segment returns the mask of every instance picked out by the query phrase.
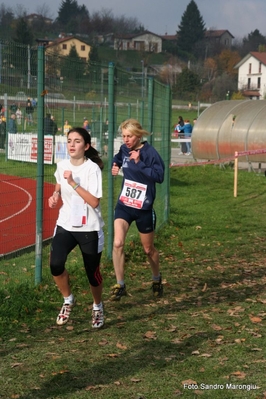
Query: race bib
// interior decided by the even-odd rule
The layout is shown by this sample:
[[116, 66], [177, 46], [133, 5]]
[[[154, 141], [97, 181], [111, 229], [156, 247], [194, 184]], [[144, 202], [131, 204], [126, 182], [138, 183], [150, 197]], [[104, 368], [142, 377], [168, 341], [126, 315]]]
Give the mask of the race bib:
[[121, 194], [119, 199], [124, 205], [135, 208], [140, 209], [144, 206], [143, 205], [146, 195], [147, 187], [147, 185], [133, 181], [126, 179], [125, 179]]
[[87, 224], [87, 205], [81, 197], [76, 195], [72, 195], [71, 200], [71, 225], [74, 227], [82, 227], [82, 226]]

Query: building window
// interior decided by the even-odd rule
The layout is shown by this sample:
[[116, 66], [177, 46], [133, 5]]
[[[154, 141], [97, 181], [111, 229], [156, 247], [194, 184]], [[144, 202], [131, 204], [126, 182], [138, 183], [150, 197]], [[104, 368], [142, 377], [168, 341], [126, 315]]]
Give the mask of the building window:
[[257, 88], [260, 89], [261, 85], [261, 79], [262, 78], [258, 77], [257, 84]]
[[62, 47], [63, 50], [67, 50], [67, 44], [63, 44]]
[[250, 62], [249, 64], [249, 74], [251, 74], [252, 68], [252, 64]]
[[251, 83], [251, 79], [249, 77], [248, 79], [248, 89], [250, 89]]
[[81, 51], [85, 51], [85, 45], [81, 45]]
[[259, 64], [259, 73], [261, 73], [262, 65], [261, 61]]

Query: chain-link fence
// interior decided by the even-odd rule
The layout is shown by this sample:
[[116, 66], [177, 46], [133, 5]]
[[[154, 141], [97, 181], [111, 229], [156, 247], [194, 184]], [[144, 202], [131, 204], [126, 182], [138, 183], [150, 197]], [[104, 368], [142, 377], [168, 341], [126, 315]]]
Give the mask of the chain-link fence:
[[[3, 261], [8, 256], [14, 257], [27, 249], [32, 253], [32, 267], [42, 263], [42, 243], [51, 238], [58, 213], [48, 208], [48, 197], [52, 194], [55, 181], [55, 163], [66, 157], [66, 133], [70, 127], [85, 126], [90, 132], [93, 144], [100, 153], [105, 164], [103, 172], [103, 186], [104, 192], [101, 205], [105, 222], [106, 241], [105, 252], [110, 258], [113, 236], [113, 207], [117, 197], [121, 182], [121, 177], [113, 178], [110, 173], [112, 157], [118, 150], [122, 142], [118, 128], [121, 122], [130, 117], [138, 119], [146, 130], [152, 133], [147, 139], [160, 153], [166, 165], [165, 182], [157, 187], [157, 199], [155, 205], [157, 216], [157, 229], [167, 220], [169, 209], [169, 179], [170, 149], [171, 93], [169, 87], [161, 84], [148, 76], [144, 67], [141, 72], [134, 72], [117, 67], [111, 62], [107, 65], [86, 62], [78, 57], [63, 56], [40, 45], [35, 48], [2, 42], [0, 46], [0, 98], [1, 106], [0, 131], [1, 139], [0, 160], [1, 170], [0, 174], [1, 210], [0, 222], [1, 232], [0, 255]], [[37, 274], [37, 281], [41, 281], [41, 266]]]

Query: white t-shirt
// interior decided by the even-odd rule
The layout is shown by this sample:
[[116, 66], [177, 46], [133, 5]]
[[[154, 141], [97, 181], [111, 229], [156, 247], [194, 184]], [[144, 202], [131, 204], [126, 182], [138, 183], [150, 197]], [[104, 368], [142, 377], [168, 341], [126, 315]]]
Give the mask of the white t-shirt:
[[[71, 170], [75, 182], [80, 184], [81, 187], [88, 191], [97, 198], [102, 198], [102, 172], [97, 164], [88, 159], [88, 160], [79, 166], [75, 166], [71, 164], [70, 160], [63, 160], [58, 163], [56, 171], [54, 175], [58, 184], [61, 186], [61, 196], [63, 203], [62, 207], [60, 208], [57, 225], [62, 227], [68, 231], [100, 231], [104, 224], [101, 214], [100, 206], [93, 208], [88, 204], [84, 202], [75, 190], [68, 184], [66, 179], [62, 176], [65, 170]], [[74, 223], [73, 221], [79, 212], [80, 206], [83, 213], [82, 223]]]

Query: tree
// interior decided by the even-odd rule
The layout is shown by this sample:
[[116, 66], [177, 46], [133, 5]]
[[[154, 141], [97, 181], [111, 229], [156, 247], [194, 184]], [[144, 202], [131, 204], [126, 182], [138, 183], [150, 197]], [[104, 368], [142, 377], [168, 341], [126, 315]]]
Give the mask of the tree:
[[217, 70], [218, 68], [217, 63], [215, 60], [215, 59], [208, 57], [210, 58], [205, 59], [204, 64], [204, 79], [209, 82], [216, 76]]
[[222, 75], [215, 79], [212, 92], [213, 98], [216, 101], [225, 100], [228, 92], [231, 94], [237, 90], [237, 83], [236, 79], [226, 73], [223, 73]]
[[31, 29], [29, 25], [24, 17], [20, 17], [17, 21], [16, 24], [15, 37], [13, 38], [15, 42], [17, 42], [21, 44], [32, 45], [33, 43], [33, 34]]
[[238, 74], [238, 70], [234, 68], [237, 63], [242, 59], [237, 51], [233, 51], [229, 49], [224, 49], [219, 55], [217, 58], [218, 69], [223, 73], [227, 73], [228, 75], [235, 76], [235, 78]]
[[182, 17], [180, 25], [178, 27], [179, 29], [177, 33], [177, 44], [178, 50], [182, 53], [192, 53], [196, 43], [201, 41], [204, 39], [205, 31], [205, 24], [197, 6], [194, 0], [191, 0], [186, 9]]
[[255, 29], [254, 31], [248, 34], [248, 36], [243, 38], [243, 45], [241, 49], [241, 56], [245, 56], [247, 54], [252, 51], [259, 51], [259, 46], [265, 44], [266, 40], [265, 36], [262, 35], [258, 29]]
[[14, 20], [14, 15], [12, 9], [7, 7], [2, 3], [0, 7], [0, 34], [2, 39], [10, 39], [10, 38], [12, 35], [12, 24]]
[[98, 50], [96, 46], [94, 46], [96, 45], [92, 46], [89, 54], [89, 63], [93, 62], [97, 63], [95, 62], [100, 62], [99, 56], [98, 54]]
[[199, 91], [201, 85], [200, 82], [199, 76], [188, 68], [187, 67], [182, 70], [182, 71], [177, 77], [177, 81], [174, 90], [180, 96], [185, 96], [188, 98], [192, 99], [196, 99], [196, 95]]
[[86, 64], [85, 61], [80, 58], [77, 52], [75, 45], [72, 45], [68, 56], [63, 56], [61, 62], [61, 77], [67, 78], [68, 80], [81, 79], [83, 76], [85, 72], [85, 68]]
[[87, 9], [84, 5], [80, 6], [78, 4], [76, 0], [62, 0], [60, 7], [59, 6], [57, 21], [60, 24], [65, 28], [69, 28], [70, 25], [73, 25], [73, 21], [76, 17], [84, 15], [84, 13], [87, 17], [89, 14]]

